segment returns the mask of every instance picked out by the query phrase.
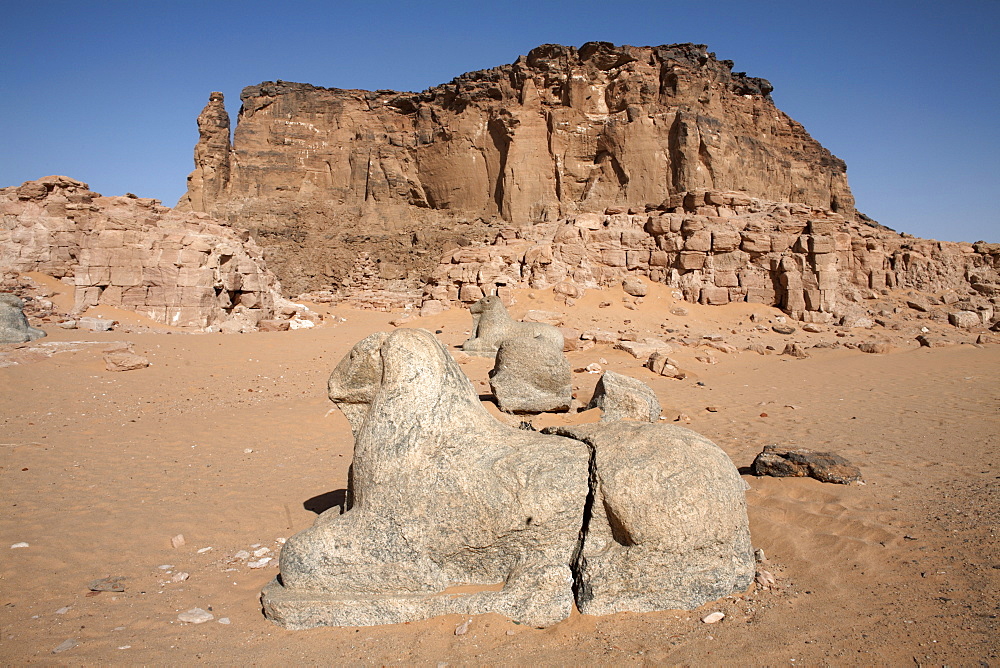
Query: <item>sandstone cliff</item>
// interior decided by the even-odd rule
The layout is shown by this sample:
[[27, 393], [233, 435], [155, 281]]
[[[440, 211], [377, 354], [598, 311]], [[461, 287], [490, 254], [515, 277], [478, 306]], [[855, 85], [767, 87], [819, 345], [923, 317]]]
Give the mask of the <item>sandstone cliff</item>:
[[285, 305], [276, 278], [264, 265], [261, 251], [245, 231], [218, 224], [205, 213], [180, 213], [162, 205], [156, 200], [129, 196], [105, 197], [89, 190], [88, 184], [61, 176], [52, 176], [0, 190], [0, 270], [22, 272], [39, 271], [75, 285], [75, 309], [80, 312], [93, 305], [107, 305], [133, 310], [167, 325], [202, 328], [216, 325], [229, 330], [254, 328], [259, 320], [274, 318], [276, 307]]
[[421, 281], [444, 249], [493, 238], [500, 227], [548, 221], [613, 207], [641, 207], [694, 191], [734, 191], [746, 197], [818, 207], [852, 219], [855, 211], [843, 164], [772, 103], [768, 81], [732, 72], [732, 61], [719, 60], [702, 45], [685, 44], [634, 48], [593, 41], [578, 48], [544, 44], [509, 65], [467, 74], [421, 93], [330, 89], [289, 82], [268, 82], [246, 88], [232, 147], [228, 140], [228, 118], [217, 92], [198, 119], [200, 136], [188, 190], [178, 206], [252, 228], [285, 286], [295, 291], [340, 285], [361, 249], [379, 258], [381, 278]]

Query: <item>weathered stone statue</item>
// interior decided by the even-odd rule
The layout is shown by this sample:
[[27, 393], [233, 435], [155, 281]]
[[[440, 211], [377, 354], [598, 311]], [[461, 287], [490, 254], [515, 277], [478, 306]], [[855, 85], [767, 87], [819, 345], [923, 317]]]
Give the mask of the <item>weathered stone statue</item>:
[[10, 293], [0, 293], [0, 344], [9, 343], [21, 343], [35, 340], [46, 336], [46, 331], [30, 326], [23, 312], [24, 302], [15, 295]]
[[350, 496], [353, 505], [343, 516], [335, 509], [321, 515], [313, 527], [290, 538], [280, 554], [281, 577], [264, 590], [262, 599], [267, 617], [291, 629], [323, 625], [373, 625], [408, 621], [449, 613], [475, 614], [493, 611], [528, 624], [553, 624], [569, 615], [573, 602], [571, 564], [578, 544], [588, 486], [588, 450], [580, 441], [513, 429], [489, 416], [468, 379], [434, 336], [425, 330], [402, 329], [364, 339], [335, 369], [329, 383], [330, 398], [346, 410], [356, 436]]
[[550, 343], [559, 351], [563, 351], [564, 341], [562, 333], [554, 326], [542, 323], [524, 322], [517, 321], [510, 317], [500, 298], [494, 295], [489, 295], [472, 304], [470, 310], [473, 316], [473, 325], [471, 337], [463, 343], [462, 350], [469, 354], [486, 357], [493, 357], [497, 352], [502, 342], [513, 337], [536, 338]]
[[338, 365], [329, 379], [329, 397], [346, 412], [356, 439], [346, 513], [333, 509], [320, 515], [314, 526], [290, 538], [281, 552], [279, 577], [261, 593], [266, 616], [292, 630], [323, 625], [372, 625], [402, 622], [451, 613], [472, 614], [496, 612], [523, 623], [547, 625], [568, 617], [574, 600], [581, 611], [592, 614], [690, 608], [746, 588], [755, 574], [742, 480], [724, 451], [694, 432], [673, 426], [618, 422], [556, 428], [540, 433], [506, 427], [486, 413], [469, 381], [442, 345], [426, 330], [402, 329], [365, 338]]

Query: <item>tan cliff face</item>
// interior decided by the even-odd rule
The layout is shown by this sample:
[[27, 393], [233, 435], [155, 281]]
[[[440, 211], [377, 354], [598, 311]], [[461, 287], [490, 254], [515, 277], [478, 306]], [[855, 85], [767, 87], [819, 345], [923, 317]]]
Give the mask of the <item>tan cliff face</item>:
[[338, 285], [361, 248], [383, 260], [383, 278], [421, 280], [447, 247], [491, 239], [500, 227], [550, 221], [579, 213], [665, 202], [671, 195], [700, 190], [731, 191], [772, 201], [801, 203], [854, 217], [845, 165], [772, 104], [769, 82], [731, 71], [732, 62], [719, 60], [703, 46], [688, 44], [648, 47], [616, 46], [595, 41], [578, 48], [544, 44], [509, 65], [467, 74], [421, 93], [330, 89], [279, 81], [246, 88], [232, 147], [228, 141], [228, 118], [217, 92], [198, 118], [200, 137], [187, 193], [178, 205], [250, 227], [258, 235], [283, 283], [292, 290]]

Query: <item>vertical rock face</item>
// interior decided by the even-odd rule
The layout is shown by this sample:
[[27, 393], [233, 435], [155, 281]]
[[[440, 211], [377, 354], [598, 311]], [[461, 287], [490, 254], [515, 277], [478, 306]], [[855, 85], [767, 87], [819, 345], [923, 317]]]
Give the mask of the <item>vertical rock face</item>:
[[802, 203], [854, 216], [845, 165], [772, 104], [768, 81], [732, 72], [732, 64], [693, 44], [635, 47], [596, 42], [576, 47], [541, 45], [510, 65], [469, 73], [420, 93], [329, 89], [279, 80], [245, 88], [233, 147], [228, 146], [228, 123], [216, 92], [199, 118], [200, 137], [188, 191], [180, 205], [253, 227], [275, 256], [280, 277], [295, 289], [340, 280], [351, 258], [350, 245], [363, 242], [390, 262], [412, 268], [414, 277], [428, 266], [421, 250], [439, 251], [460, 235], [471, 241], [490, 236], [500, 224], [520, 225], [615, 207], [641, 206], [694, 190], [736, 191], [773, 201]]
[[195, 149], [195, 170], [188, 176], [188, 191], [177, 207], [206, 212], [205, 203], [217, 201], [229, 183], [231, 151], [230, 134], [230, 120], [224, 104], [224, 95], [220, 92], [211, 92], [208, 103], [198, 117], [199, 139]]

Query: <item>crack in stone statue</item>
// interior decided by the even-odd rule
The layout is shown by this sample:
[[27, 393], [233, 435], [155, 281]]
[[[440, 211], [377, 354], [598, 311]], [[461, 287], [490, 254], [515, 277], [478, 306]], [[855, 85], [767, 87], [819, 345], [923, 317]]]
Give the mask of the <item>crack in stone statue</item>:
[[333, 508], [319, 516], [314, 526], [290, 538], [281, 552], [280, 575], [262, 591], [263, 612], [273, 621], [293, 630], [325, 625], [374, 625], [417, 620], [443, 614], [499, 613], [519, 622], [543, 627], [568, 617], [575, 602], [584, 613], [690, 608], [747, 587], [754, 574], [742, 481], [728, 457], [711, 442], [687, 430], [669, 426], [616, 423], [561, 428], [550, 434], [514, 429], [495, 420], [485, 411], [472, 385], [444, 347], [426, 330], [401, 329], [372, 335], [355, 346], [330, 375], [329, 397], [346, 413], [356, 440], [345, 513]]

